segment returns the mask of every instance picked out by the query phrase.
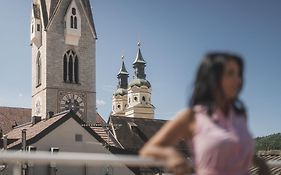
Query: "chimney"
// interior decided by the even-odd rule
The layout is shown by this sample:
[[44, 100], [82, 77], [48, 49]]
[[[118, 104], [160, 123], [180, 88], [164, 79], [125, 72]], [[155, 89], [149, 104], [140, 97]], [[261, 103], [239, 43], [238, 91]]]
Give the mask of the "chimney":
[[32, 125], [36, 124], [41, 121], [41, 116], [32, 116]]
[[53, 111], [49, 111], [48, 113], [48, 117], [47, 118], [49, 119], [53, 117], [54, 116], [54, 112]]
[[17, 122], [14, 120], [12, 127], [13, 128], [17, 126], [18, 126]]
[[25, 151], [26, 147], [26, 129], [23, 129], [22, 132], [22, 150]]
[[7, 143], [8, 143], [7, 139], [7, 135], [4, 135], [3, 138], [3, 146], [4, 150], [7, 150]]

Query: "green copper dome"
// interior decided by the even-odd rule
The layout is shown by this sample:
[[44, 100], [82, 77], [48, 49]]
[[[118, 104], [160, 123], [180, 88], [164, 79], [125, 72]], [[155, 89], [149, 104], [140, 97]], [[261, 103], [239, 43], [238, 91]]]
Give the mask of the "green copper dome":
[[145, 79], [142, 79], [136, 78], [134, 79], [133, 79], [129, 85], [129, 87], [138, 86], [138, 87], [145, 86], [149, 88], [151, 87], [151, 85], [149, 81]]
[[123, 96], [127, 94], [127, 89], [119, 88], [114, 92], [113, 96], [114, 95], [115, 96], [119, 96], [117, 95]]

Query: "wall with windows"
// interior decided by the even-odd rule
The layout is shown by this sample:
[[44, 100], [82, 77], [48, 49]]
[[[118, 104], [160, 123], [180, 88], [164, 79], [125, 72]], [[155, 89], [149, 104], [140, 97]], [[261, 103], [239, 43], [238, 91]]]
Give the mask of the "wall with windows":
[[154, 118], [154, 107], [151, 103], [151, 88], [149, 88], [145, 86], [137, 87], [139, 86], [133, 86], [128, 89], [128, 107], [125, 113], [126, 118], [127, 117], [146, 118]]

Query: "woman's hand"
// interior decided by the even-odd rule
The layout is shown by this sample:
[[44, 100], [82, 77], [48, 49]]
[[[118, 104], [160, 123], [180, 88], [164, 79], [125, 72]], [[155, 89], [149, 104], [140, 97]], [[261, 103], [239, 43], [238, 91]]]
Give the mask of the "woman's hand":
[[145, 157], [153, 157], [156, 159], [164, 161], [166, 164], [166, 168], [168, 168], [168, 170], [173, 172], [176, 175], [185, 175], [190, 173], [193, 171], [192, 162], [189, 160], [184, 158], [182, 154], [176, 150], [175, 149], [174, 147], [160, 147], [149, 145], [151, 146], [147, 146], [140, 151], [140, 156]]
[[270, 172], [270, 170], [268, 166], [264, 160], [262, 158], [258, 157], [255, 155], [253, 159], [253, 160], [254, 167], [255, 165], [258, 169], [258, 174], [261, 175], [268, 175], [272, 174]]
[[180, 153], [173, 148], [170, 148], [167, 153], [167, 158], [166, 163], [167, 168], [171, 171], [176, 175], [183, 175], [190, 174], [192, 172], [192, 168], [191, 161], [187, 162], [189, 161], [183, 157]]

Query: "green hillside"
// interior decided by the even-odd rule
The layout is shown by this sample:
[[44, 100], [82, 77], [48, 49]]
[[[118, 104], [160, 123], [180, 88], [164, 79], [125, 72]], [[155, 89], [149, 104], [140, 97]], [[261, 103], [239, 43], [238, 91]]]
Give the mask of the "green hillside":
[[281, 150], [281, 133], [276, 133], [278, 134], [274, 134], [262, 137], [258, 137], [254, 140], [256, 140], [256, 151], [265, 150]]

